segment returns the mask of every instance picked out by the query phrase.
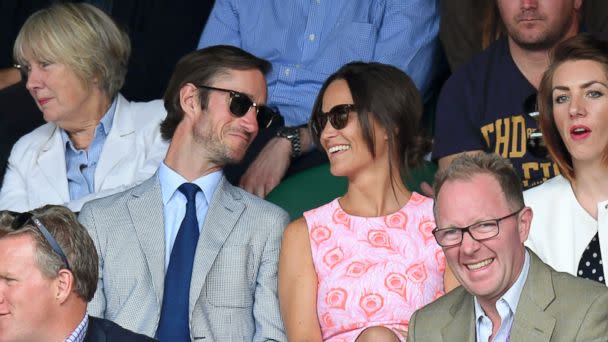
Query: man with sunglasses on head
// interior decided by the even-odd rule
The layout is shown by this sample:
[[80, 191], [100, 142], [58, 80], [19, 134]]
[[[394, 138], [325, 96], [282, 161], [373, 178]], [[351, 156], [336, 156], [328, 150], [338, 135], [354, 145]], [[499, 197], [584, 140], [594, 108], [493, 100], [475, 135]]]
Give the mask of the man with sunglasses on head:
[[486, 49], [458, 68], [444, 84], [437, 103], [432, 157], [438, 159], [439, 169], [444, 168], [460, 153], [479, 151], [494, 152], [511, 161], [525, 189], [533, 187], [559, 174], [558, 166], [552, 162], [541, 142], [536, 119], [536, 94], [542, 75], [549, 65], [549, 54], [558, 43], [577, 34], [581, 25], [580, 12], [583, 0], [486, 0], [496, 2], [496, 8], [506, 32]]
[[234, 340], [245, 341], [285, 340], [277, 295], [277, 264], [281, 235], [290, 218], [283, 210], [227, 182], [222, 171], [225, 165], [240, 161], [261, 127], [268, 125], [273, 114], [265, 105], [267, 94], [265, 76], [271, 64], [236, 47], [213, 46], [186, 55], [177, 63], [164, 97], [168, 115], [161, 125], [161, 134], [170, 144], [167, 154], [157, 173], [152, 178], [125, 192], [88, 203], [83, 208], [79, 218], [93, 237], [101, 259], [98, 289], [89, 308], [90, 314], [110, 319], [137, 332], [156, 337], [162, 342], [199, 340], [212, 341]]
[[438, 172], [435, 181], [436, 198], [434, 211], [437, 227], [432, 231], [437, 242], [441, 245], [448, 264], [462, 286], [455, 289], [415, 313], [409, 323], [408, 342], [425, 341], [501, 342], [508, 341], [608, 341], [608, 289], [602, 284], [556, 271], [544, 263], [531, 251], [523, 246], [528, 235], [533, 214], [531, 209], [524, 205], [521, 182], [509, 161], [491, 153], [480, 152], [459, 156], [445, 169]]
[[98, 259], [94, 244], [84, 227], [77, 221], [76, 217], [69, 209], [59, 206], [49, 205], [31, 212], [19, 213], [4, 211], [0, 212], [0, 341], [5, 342], [27, 341], [46, 342], [66, 341], [83, 342], [130, 341], [137, 342], [156, 341], [151, 338], [128, 331], [110, 321], [86, 315], [87, 304], [93, 297], [97, 285], [98, 267]]

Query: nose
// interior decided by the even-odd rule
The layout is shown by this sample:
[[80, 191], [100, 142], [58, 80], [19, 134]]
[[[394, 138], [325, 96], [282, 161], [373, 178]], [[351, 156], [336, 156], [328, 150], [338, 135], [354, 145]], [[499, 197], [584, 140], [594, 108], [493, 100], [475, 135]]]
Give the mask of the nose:
[[327, 138], [335, 136], [337, 131], [330, 122], [329, 119], [325, 122], [325, 123], [320, 134], [320, 138], [323, 139], [323, 138]]
[[529, 9], [533, 9], [537, 8], [538, 4], [538, 0], [521, 0], [520, 7], [521, 5], [521, 9], [525, 10]]
[[253, 106], [252, 105], [244, 116], [240, 118], [240, 125], [248, 132], [253, 134], [257, 134], [259, 127], [258, 128], [257, 115], [257, 108]]
[[462, 241], [461, 246], [461, 252], [465, 254], [466, 255], [471, 255], [478, 251], [481, 245], [477, 240], [473, 239], [469, 232], [468, 231], [463, 233]]
[[32, 91], [41, 88], [42, 86], [41, 74], [38, 68], [34, 65], [32, 65], [31, 68], [27, 74], [27, 78], [26, 87], [29, 91]]
[[568, 111], [569, 109], [569, 114], [571, 118], [581, 117], [586, 115], [586, 111], [583, 100], [578, 96], [572, 95], [570, 101]]

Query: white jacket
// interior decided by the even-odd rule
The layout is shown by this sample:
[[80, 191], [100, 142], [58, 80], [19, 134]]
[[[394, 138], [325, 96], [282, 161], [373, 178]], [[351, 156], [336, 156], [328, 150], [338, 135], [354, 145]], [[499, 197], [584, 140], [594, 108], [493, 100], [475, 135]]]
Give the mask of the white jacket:
[[165, 156], [168, 144], [161, 139], [159, 125], [166, 115], [162, 100], [157, 100], [145, 103], [130, 102], [119, 94], [111, 129], [106, 139], [96, 168], [94, 183], [96, 192], [80, 199], [70, 202], [66, 168], [65, 149], [58, 126], [53, 123], [47, 123], [20, 138], [11, 151], [5, 176], [0, 193], [0, 210], [26, 211], [48, 204], [59, 204], [68, 206], [72, 211], [79, 211], [83, 204], [92, 199], [109, 195], [126, 189], [152, 176]]
[[[598, 213], [597, 221], [586, 211], [580, 205], [575, 196], [570, 184], [563, 176], [559, 175], [538, 186], [524, 192], [525, 204], [533, 209], [533, 218], [528, 239], [525, 244], [532, 250], [546, 263], [558, 271], [566, 272], [576, 276], [581, 257], [587, 246], [595, 234], [599, 232], [600, 247], [602, 259], [608, 261], [608, 201], [597, 203]], [[608, 276], [608, 262], [603, 263], [604, 274]]]

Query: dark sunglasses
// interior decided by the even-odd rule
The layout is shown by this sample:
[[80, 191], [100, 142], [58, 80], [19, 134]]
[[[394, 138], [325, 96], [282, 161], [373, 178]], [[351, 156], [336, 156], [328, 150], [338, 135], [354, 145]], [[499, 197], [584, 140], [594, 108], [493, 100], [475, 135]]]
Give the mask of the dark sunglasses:
[[51, 247], [54, 252], [61, 258], [64, 263], [66, 267], [65, 268], [71, 271], [71, 269], [66, 256], [62, 249], [55, 239], [43, 223], [30, 212], [19, 213], [15, 212], [10, 212], [14, 217], [14, 218], [11, 224], [11, 228], [16, 231], [21, 229], [29, 223], [33, 223], [33, 224], [42, 234]]
[[[534, 128], [531, 132], [527, 139], [527, 150], [534, 156], [538, 158], [548, 158], [549, 154], [546, 146], [544, 141], [542, 132], [538, 128]], [[527, 97], [524, 101], [523, 105], [525, 114], [533, 119], [538, 124], [539, 113], [537, 107], [537, 94], [535, 93]]]
[[230, 111], [234, 116], [239, 118], [244, 116], [252, 106], [256, 109], [256, 116], [259, 128], [268, 128], [278, 115], [269, 107], [264, 105], [258, 105], [245, 94], [237, 91], [219, 88], [203, 85], [197, 85], [197, 87], [206, 89], [229, 93], [230, 99], [229, 107]]
[[325, 113], [320, 111], [316, 113], [314, 113], [311, 119], [311, 128], [314, 135], [319, 136], [326, 125], [328, 121], [329, 121], [333, 128], [337, 130], [343, 129], [347, 125], [350, 112], [354, 111], [356, 107], [354, 104], [342, 104], [332, 107], [329, 112]]

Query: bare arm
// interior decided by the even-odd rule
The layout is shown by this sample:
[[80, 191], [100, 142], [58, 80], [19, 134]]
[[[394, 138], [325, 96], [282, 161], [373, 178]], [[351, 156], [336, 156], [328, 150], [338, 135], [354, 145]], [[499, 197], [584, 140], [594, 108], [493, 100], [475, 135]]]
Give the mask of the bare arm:
[[318, 321], [316, 304], [317, 300], [317, 277], [312, 258], [309, 236], [305, 220], [301, 218], [289, 224], [284, 232], [279, 261], [279, 298], [281, 312], [289, 341], [297, 342], [322, 340], [320, 325]]

